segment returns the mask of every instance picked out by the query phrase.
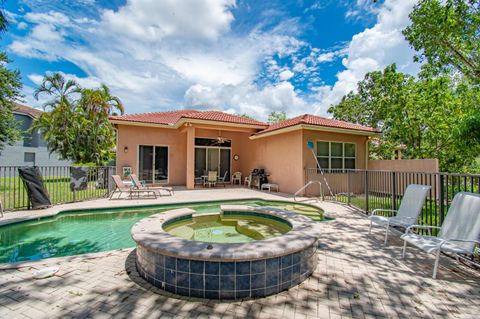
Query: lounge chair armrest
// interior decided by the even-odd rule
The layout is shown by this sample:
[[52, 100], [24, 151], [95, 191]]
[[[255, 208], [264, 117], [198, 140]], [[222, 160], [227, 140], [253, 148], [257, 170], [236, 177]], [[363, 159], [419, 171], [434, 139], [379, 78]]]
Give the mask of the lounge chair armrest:
[[405, 233], [406, 234], [410, 233], [412, 230], [413, 229], [438, 229], [442, 228], [437, 226], [421, 225], [412, 225], [408, 227], [407, 226]]
[[[453, 242], [470, 243], [476, 243], [480, 245], [480, 241], [478, 240], [471, 240], [455, 239], [447, 239], [443, 242], [445, 243], [446, 242]], [[443, 243], [442, 244], [443, 246]]]
[[387, 209], [376, 209], [371, 212], [370, 216], [373, 216], [378, 215], [378, 212], [391, 212], [395, 213], [394, 215], [398, 212], [397, 210]]

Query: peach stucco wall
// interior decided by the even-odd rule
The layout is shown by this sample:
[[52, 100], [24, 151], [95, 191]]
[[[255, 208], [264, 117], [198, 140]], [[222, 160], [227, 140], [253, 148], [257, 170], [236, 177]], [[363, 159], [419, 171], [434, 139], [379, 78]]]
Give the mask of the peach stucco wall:
[[438, 159], [409, 159], [405, 160], [403, 159], [401, 160], [373, 160], [369, 161], [368, 166], [369, 170], [385, 170], [389, 171], [410, 172], [439, 172], [439, 164]]
[[300, 130], [291, 132], [267, 137], [251, 141], [245, 146], [249, 149], [246, 159], [243, 164], [243, 170], [249, 172], [254, 168], [264, 168], [269, 175], [269, 181], [278, 184], [281, 192], [293, 193], [301, 187], [303, 183], [302, 150], [302, 132]]
[[[169, 147], [169, 185], [188, 185], [187, 180], [187, 130], [194, 131], [194, 137], [214, 138], [220, 136], [232, 140], [232, 146], [231, 173], [238, 171], [242, 172], [243, 177], [248, 176], [254, 168], [264, 168], [269, 175], [269, 181], [278, 184], [282, 192], [293, 193], [306, 183], [305, 168], [315, 168], [315, 162], [305, 143], [309, 140], [319, 140], [353, 142], [357, 144], [357, 168], [365, 168], [365, 142], [367, 138], [363, 136], [306, 130], [297, 130], [277, 135], [274, 135], [253, 140], [249, 138], [254, 131], [247, 131], [240, 129], [224, 127], [211, 127], [204, 125], [192, 128], [167, 129], [162, 128], [122, 125], [117, 125], [118, 142], [117, 149], [117, 168], [120, 174], [123, 166], [130, 166], [136, 174], [138, 167], [138, 145], [160, 145]], [[238, 161], [233, 160], [233, 155], [238, 155]], [[124, 147], [128, 147], [128, 153], [124, 152]], [[193, 167], [188, 171], [191, 177]]]
[[[186, 177], [186, 133], [182, 133], [178, 130], [159, 128], [122, 125], [117, 125], [117, 132], [117, 170], [121, 175], [123, 167], [127, 166], [132, 167], [134, 173], [138, 173], [138, 153], [139, 145], [150, 145], [169, 146], [168, 160], [169, 166], [169, 185], [185, 185]], [[125, 147], [128, 147], [128, 153], [123, 152]]]

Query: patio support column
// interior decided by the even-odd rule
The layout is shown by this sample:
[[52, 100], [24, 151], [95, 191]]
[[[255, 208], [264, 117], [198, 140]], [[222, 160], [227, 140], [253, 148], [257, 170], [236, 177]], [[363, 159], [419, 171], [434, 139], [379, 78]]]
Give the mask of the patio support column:
[[187, 149], [186, 156], [187, 154], [186, 165], [186, 185], [187, 189], [194, 189], [194, 181], [195, 177], [194, 168], [195, 162], [194, 164], [195, 154], [195, 128], [192, 126], [188, 126], [187, 129]]

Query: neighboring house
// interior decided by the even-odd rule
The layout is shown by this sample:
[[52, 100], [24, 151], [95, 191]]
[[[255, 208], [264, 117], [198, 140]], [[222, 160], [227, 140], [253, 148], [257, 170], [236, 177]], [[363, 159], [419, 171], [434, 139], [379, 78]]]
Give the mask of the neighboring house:
[[307, 141], [313, 141], [318, 159], [324, 169], [365, 169], [368, 161], [368, 138], [379, 133], [374, 129], [359, 125], [306, 114], [271, 125], [247, 118], [215, 111], [178, 110], [179, 111], [111, 116], [110, 119], [117, 129], [117, 170], [131, 169], [144, 181], [158, 183], [167, 183], [173, 185], [186, 185], [188, 189], [194, 188], [195, 179], [215, 169], [221, 177], [227, 172], [228, 177], [234, 172], [240, 171], [244, 177], [249, 175], [254, 168], [264, 168], [269, 175], [269, 180], [278, 184], [282, 192], [293, 193], [306, 183], [305, 168], [316, 168], [315, 160], [307, 146]]
[[57, 154], [54, 153], [50, 154], [45, 143], [41, 135], [37, 130], [29, 131], [34, 119], [40, 115], [42, 111], [21, 104], [15, 103], [14, 112], [15, 119], [18, 123], [19, 127], [22, 132], [22, 138], [13, 145], [5, 145], [3, 150], [0, 151], [0, 166], [30, 166], [34, 165], [39, 166], [63, 166], [70, 165], [70, 161], [59, 160]]

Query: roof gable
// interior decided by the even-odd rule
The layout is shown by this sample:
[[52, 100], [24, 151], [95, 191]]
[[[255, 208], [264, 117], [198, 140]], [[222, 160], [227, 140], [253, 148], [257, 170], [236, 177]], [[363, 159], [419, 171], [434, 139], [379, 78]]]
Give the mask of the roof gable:
[[266, 129], [255, 134], [260, 135], [271, 132], [294, 126], [299, 125], [307, 125], [337, 129], [353, 130], [360, 131], [376, 133], [380, 132], [379, 130], [369, 127], [365, 126], [344, 121], [336, 120], [318, 116], [309, 114], [306, 114], [299, 116], [280, 122], [271, 125]]

